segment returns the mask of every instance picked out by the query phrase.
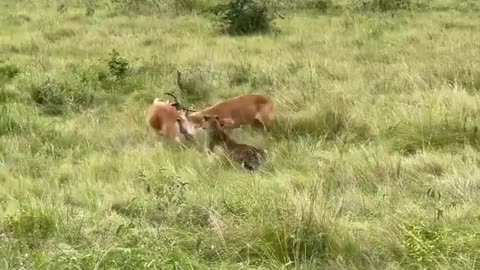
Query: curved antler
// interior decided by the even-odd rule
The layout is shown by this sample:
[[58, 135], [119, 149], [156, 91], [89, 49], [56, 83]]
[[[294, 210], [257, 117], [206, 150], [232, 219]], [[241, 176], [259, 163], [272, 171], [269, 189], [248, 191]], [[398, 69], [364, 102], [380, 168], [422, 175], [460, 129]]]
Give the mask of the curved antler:
[[173, 97], [175, 102], [178, 103], [178, 99], [177, 98], [173, 93], [169, 92], [168, 92], [164, 94], [172, 97]]
[[164, 94], [172, 97], [173, 97], [174, 101], [173, 105], [172, 103], [171, 105], [175, 107], [178, 111], [179, 110], [183, 109], [179, 102], [178, 101], [177, 97], [172, 93], [168, 92]]

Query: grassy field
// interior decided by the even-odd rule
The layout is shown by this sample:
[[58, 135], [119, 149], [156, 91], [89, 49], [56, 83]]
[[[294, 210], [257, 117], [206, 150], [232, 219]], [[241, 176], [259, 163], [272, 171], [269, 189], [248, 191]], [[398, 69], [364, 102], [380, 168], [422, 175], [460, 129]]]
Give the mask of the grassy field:
[[[118, 4], [97, 4], [93, 1], [18, 1], [8, 0], [0, 5], [0, 237], [0, 269], [479, 269], [480, 243], [480, 135], [477, 128], [480, 115], [480, 5], [474, 1], [437, 1], [407, 10], [368, 12], [352, 8], [346, 0], [326, 12], [285, 7], [280, 18], [275, 20], [277, 32], [235, 37], [220, 33], [210, 15], [162, 6], [159, 10], [126, 8]], [[162, 93], [179, 90], [175, 83], [175, 69], [182, 70], [190, 93], [182, 97], [182, 102], [196, 109], [242, 93], [255, 92], [271, 95], [276, 105], [277, 126], [267, 134], [251, 129], [235, 130], [237, 140], [267, 148], [269, 161], [259, 173], [249, 173], [197, 147], [182, 148], [155, 138], [151, 133], [146, 140], [144, 112], [155, 96], [166, 98]], [[198, 142], [204, 144], [204, 136], [199, 133]]]

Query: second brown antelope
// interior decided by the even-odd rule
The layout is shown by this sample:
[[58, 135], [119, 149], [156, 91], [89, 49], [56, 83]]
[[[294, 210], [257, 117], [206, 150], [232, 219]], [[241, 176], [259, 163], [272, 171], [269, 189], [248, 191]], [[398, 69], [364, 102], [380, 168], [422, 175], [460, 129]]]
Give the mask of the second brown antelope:
[[[245, 125], [249, 125], [253, 127], [260, 127], [265, 130], [273, 126], [274, 120], [274, 105], [272, 99], [264, 95], [253, 93], [249, 93], [218, 102], [202, 110], [196, 112], [189, 110], [186, 117], [194, 124], [195, 128], [199, 128], [201, 125], [203, 120], [203, 116], [210, 115], [215, 115], [219, 117], [219, 121], [223, 124], [225, 128], [233, 129]], [[181, 78], [181, 74], [177, 70], [177, 82], [178, 86], [182, 91]], [[179, 106], [177, 99], [175, 102], [176, 106]], [[180, 106], [179, 108], [184, 108]]]

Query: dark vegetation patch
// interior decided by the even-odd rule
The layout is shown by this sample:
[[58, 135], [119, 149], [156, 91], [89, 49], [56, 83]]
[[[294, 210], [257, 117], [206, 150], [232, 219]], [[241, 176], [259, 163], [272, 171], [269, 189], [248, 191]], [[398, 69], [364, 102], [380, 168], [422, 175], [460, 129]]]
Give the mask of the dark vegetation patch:
[[215, 11], [217, 16], [217, 19], [220, 24], [221, 31], [231, 35], [244, 35], [270, 32], [274, 28], [273, 21], [276, 17], [266, 2], [255, 0], [230, 0], [228, 3], [217, 6]]

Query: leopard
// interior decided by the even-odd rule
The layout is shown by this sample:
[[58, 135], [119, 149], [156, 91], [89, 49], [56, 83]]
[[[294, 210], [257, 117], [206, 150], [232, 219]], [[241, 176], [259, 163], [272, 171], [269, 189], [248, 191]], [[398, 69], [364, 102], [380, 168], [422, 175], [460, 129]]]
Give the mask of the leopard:
[[218, 115], [204, 115], [202, 121], [202, 129], [206, 131], [208, 140], [208, 150], [212, 152], [216, 146], [220, 146], [229, 158], [238, 163], [244, 168], [250, 171], [256, 171], [264, 164], [267, 158], [267, 152], [265, 149], [238, 142], [224, 130], [224, 125]]

